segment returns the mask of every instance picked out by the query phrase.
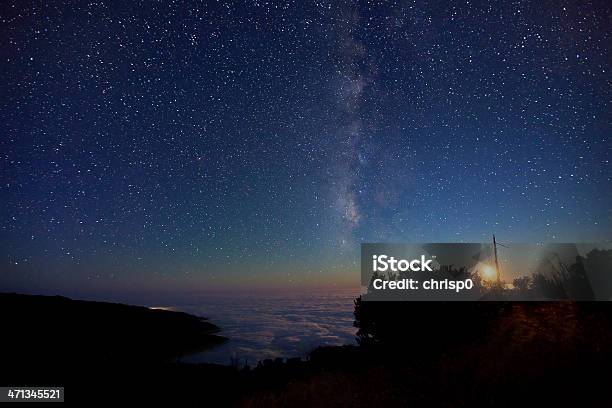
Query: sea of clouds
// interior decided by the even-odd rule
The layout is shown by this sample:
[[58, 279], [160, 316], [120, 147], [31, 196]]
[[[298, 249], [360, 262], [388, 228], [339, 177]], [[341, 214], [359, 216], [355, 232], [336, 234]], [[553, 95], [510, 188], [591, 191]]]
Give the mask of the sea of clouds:
[[222, 364], [229, 364], [232, 358], [242, 364], [254, 365], [260, 360], [279, 357], [284, 358], [299, 357], [303, 358], [316, 347], [323, 345], [354, 344], [356, 330], [353, 326], [354, 299], [359, 294], [352, 290], [340, 290], [334, 292], [279, 295], [222, 295], [206, 296], [194, 303], [174, 306], [174, 309], [205, 317], [221, 328], [220, 335], [227, 337], [229, 341], [211, 350], [192, 354], [181, 358], [182, 362], [206, 362]]

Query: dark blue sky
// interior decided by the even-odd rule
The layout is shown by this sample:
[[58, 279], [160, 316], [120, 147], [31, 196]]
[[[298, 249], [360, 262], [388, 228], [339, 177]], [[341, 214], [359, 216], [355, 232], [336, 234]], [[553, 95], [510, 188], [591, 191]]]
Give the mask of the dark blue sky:
[[504, 241], [537, 242], [611, 241], [612, 235], [612, 188], [610, 162], [610, 55], [612, 12], [608, 2], [418, 2], [396, 2], [380, 5], [358, 2], [129, 2], [40, 2], [4, 1], [0, 13], [0, 148], [1, 154], [0, 289], [54, 293], [123, 290], [177, 290], [243, 286], [358, 285], [358, 246], [360, 242], [427, 242], [488, 241], [494, 232]]

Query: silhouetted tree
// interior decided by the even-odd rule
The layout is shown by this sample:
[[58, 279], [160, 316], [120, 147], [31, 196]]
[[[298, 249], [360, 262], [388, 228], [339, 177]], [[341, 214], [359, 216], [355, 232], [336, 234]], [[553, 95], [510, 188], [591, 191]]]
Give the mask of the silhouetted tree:
[[529, 276], [521, 276], [523, 277], [515, 278], [513, 280], [513, 285], [516, 290], [520, 292], [528, 292], [526, 291], [530, 288], [531, 280]]

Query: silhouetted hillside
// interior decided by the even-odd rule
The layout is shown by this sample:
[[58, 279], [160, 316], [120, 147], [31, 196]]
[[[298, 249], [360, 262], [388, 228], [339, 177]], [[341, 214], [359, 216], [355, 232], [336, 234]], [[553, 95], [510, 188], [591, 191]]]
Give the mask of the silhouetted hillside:
[[77, 366], [85, 364], [111, 364], [119, 362], [162, 361], [182, 355], [189, 351], [207, 348], [225, 341], [223, 337], [213, 334], [219, 331], [218, 327], [202, 318], [184, 313], [119, 304], [73, 300], [63, 297], [0, 294], [0, 319], [4, 322], [2, 360], [4, 364], [26, 365], [32, 362], [40, 366], [42, 362]]

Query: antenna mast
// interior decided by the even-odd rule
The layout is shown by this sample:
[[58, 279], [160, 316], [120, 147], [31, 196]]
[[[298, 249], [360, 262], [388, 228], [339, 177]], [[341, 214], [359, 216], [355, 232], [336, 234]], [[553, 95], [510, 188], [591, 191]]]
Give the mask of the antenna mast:
[[494, 253], [495, 259], [496, 277], [497, 281], [497, 285], [500, 286], [501, 285], [501, 281], [500, 270], [498, 260], [497, 245], [495, 235], [493, 234]]

